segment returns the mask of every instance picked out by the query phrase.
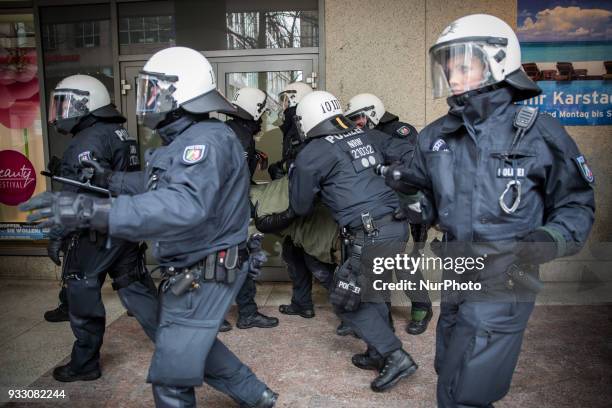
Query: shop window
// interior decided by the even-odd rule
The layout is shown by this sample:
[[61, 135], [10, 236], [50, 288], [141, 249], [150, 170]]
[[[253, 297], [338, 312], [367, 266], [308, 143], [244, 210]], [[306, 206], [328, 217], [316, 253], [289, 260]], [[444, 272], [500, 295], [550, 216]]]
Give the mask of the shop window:
[[120, 54], [149, 54], [171, 45], [185, 46], [204, 51], [254, 49], [319, 47], [318, 13], [318, 4], [316, 0], [303, 1], [291, 0], [287, 1], [273, 0], [258, 1], [232, 0], [219, 1], [207, 0], [182, 0], [178, 1], [150, 1], [118, 4]]
[[100, 46], [100, 30], [99, 23], [95, 21], [90, 22], [86, 22], [78, 23], [74, 25], [74, 32], [75, 48], [91, 48]]
[[[41, 7], [40, 11], [43, 55], [45, 88], [48, 94], [43, 97], [48, 97], [59, 81], [68, 76], [78, 74], [90, 75], [100, 80], [106, 87], [111, 97], [114, 101], [113, 61], [112, 44], [111, 39], [110, 4], [100, 4], [98, 5], [84, 5]], [[54, 156], [61, 157], [70, 140], [70, 136], [59, 134], [52, 126], [48, 126], [48, 149], [50, 158]], [[60, 187], [54, 184], [53, 189]]]
[[0, 239], [42, 238], [42, 231], [24, 224], [27, 215], [19, 211], [16, 206], [33, 195], [46, 190], [45, 180], [39, 173], [44, 167], [44, 147], [41, 120], [39, 86], [35, 33], [32, 14], [4, 14], [0, 20]]

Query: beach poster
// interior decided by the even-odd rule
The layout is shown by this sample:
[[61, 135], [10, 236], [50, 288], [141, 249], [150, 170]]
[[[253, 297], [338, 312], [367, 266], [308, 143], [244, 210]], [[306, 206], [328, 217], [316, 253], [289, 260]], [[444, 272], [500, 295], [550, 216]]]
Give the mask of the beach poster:
[[525, 71], [543, 90], [542, 95], [524, 102], [529, 105], [536, 106], [559, 119], [562, 124], [571, 126], [598, 125], [612, 125], [612, 0], [517, 0], [518, 12], [517, 33], [521, 44], [522, 64]]

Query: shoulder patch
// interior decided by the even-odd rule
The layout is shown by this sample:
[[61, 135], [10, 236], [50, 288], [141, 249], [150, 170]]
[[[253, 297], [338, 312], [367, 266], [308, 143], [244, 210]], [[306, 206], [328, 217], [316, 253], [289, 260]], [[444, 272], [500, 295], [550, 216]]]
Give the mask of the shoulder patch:
[[404, 125], [396, 130], [396, 133], [399, 135], [404, 137], [409, 135], [410, 133], [410, 129], [408, 126]]
[[117, 128], [114, 132], [117, 137], [122, 141], [124, 142], [130, 140], [135, 140], [135, 138], [130, 137], [130, 136], [126, 129], [122, 128], [118, 129]]
[[92, 151], [85, 151], [78, 154], [78, 160], [80, 164], [84, 160], [92, 161], [93, 160], [93, 156], [91, 152]]
[[574, 158], [573, 159], [577, 165], [583, 178], [589, 183], [593, 183], [594, 181], [594, 176], [590, 167], [587, 163], [586, 160], [583, 155], [581, 155]]
[[184, 163], [189, 165], [197, 163], [201, 161], [205, 158], [207, 151], [207, 145], [191, 145], [186, 147], [185, 147], [182, 158], [182, 160]]

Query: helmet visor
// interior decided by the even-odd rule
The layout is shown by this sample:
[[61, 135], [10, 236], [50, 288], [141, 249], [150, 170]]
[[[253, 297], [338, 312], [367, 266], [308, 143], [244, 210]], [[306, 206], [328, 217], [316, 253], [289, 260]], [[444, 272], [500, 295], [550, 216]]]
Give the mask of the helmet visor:
[[90, 97], [89, 92], [73, 89], [56, 89], [51, 92], [48, 115], [48, 123], [55, 123], [57, 120], [73, 118], [85, 115], [89, 113], [89, 101]]
[[446, 97], [452, 95], [458, 95], [490, 85], [497, 82], [491, 74], [490, 68], [487, 55], [482, 45], [474, 42], [459, 43], [443, 44], [437, 47], [433, 47], [430, 51], [432, 82], [434, 98]]
[[145, 117], [149, 115], [159, 116], [161, 114], [165, 114], [173, 110], [177, 109], [178, 105], [172, 94], [176, 91], [174, 84], [178, 79], [178, 77], [141, 71], [137, 77], [136, 114], [141, 124]]
[[286, 90], [288, 91], [284, 91], [279, 94], [279, 106], [281, 110], [281, 112], [287, 109], [288, 108], [296, 105], [295, 100], [296, 95], [297, 97], [297, 92], [294, 90]]

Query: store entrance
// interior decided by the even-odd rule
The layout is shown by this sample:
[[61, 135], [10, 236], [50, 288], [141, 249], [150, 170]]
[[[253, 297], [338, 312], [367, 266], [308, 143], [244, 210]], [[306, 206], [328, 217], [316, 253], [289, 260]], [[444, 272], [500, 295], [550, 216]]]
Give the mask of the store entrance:
[[[279, 128], [279, 111], [274, 108], [278, 101], [278, 94], [286, 84], [296, 81], [305, 81], [316, 89], [318, 76], [316, 70], [318, 66], [317, 56], [282, 56], [260, 59], [251, 56], [239, 57], [209, 58], [216, 75], [218, 89], [231, 100], [237, 89], [248, 86], [258, 88], [268, 93], [271, 103], [272, 111], [263, 117], [262, 135], [257, 142], [257, 148], [268, 154], [270, 164], [281, 159], [282, 134]], [[127, 129], [131, 135], [136, 135], [139, 141], [141, 158], [147, 149], [159, 146], [159, 138], [152, 131], [137, 123], [135, 108], [135, 79], [146, 61], [128, 61], [121, 64], [120, 108], [127, 119]], [[281, 238], [269, 234], [264, 241], [264, 247], [270, 255], [261, 280], [274, 281], [289, 280], [280, 256]], [[258, 171], [253, 178], [258, 182], [267, 182], [269, 178], [266, 171]], [[220, 119], [226, 119], [221, 115]]]

